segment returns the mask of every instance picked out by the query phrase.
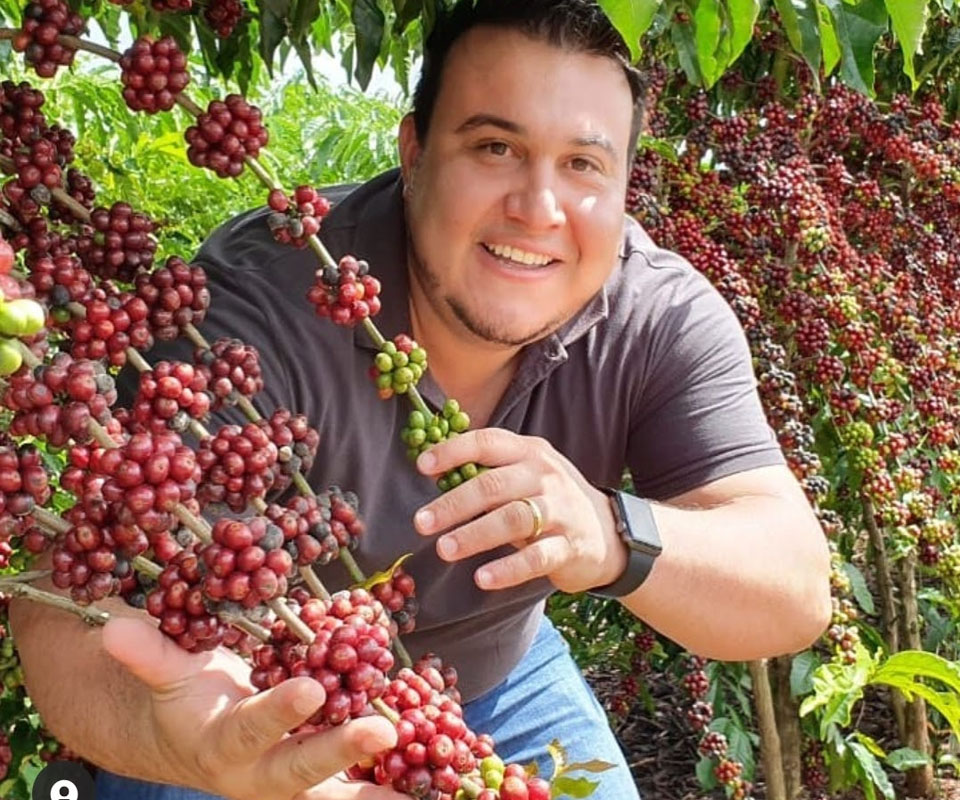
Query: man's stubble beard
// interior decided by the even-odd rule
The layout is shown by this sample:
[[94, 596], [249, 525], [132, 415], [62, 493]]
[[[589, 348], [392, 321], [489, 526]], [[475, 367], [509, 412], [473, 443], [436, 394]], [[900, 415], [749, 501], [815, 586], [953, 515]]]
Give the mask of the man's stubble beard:
[[407, 240], [408, 260], [415, 279], [419, 282], [424, 294], [437, 313], [443, 316], [445, 308], [473, 335], [489, 343], [510, 347], [521, 347], [540, 340], [561, 326], [567, 317], [562, 317], [552, 320], [533, 333], [522, 336], [513, 335], [472, 313], [465, 303], [455, 296], [441, 293], [441, 284], [437, 275], [419, 255], [412, 238], [408, 233]]

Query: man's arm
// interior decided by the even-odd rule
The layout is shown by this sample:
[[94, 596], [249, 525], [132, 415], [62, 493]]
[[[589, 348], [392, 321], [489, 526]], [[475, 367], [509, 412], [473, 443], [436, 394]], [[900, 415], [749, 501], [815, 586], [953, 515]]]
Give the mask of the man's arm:
[[745, 660], [802, 650], [816, 640], [829, 623], [831, 612], [829, 584], [829, 554], [823, 532], [796, 480], [785, 466], [772, 466], [745, 471], [713, 482], [652, 506], [664, 549], [644, 584], [621, 601], [628, 609], [662, 633], [698, 655], [721, 660]]

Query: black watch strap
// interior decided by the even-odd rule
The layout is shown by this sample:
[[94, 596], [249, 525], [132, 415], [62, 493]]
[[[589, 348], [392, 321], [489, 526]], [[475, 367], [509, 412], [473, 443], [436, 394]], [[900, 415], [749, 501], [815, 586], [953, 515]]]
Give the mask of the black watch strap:
[[591, 589], [589, 593], [600, 596], [619, 599], [632, 593], [643, 583], [652, 569], [654, 561], [662, 549], [659, 533], [650, 502], [644, 499], [622, 491], [601, 487], [598, 488], [612, 498], [612, 506], [618, 532], [628, 549], [628, 559], [626, 568], [620, 577], [612, 583]]

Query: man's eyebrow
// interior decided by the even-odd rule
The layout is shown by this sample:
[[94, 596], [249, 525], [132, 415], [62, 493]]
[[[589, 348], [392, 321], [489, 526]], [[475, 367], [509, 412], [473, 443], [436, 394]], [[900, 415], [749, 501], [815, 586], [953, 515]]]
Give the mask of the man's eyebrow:
[[607, 152], [611, 157], [616, 158], [617, 153], [611, 142], [607, 137], [600, 134], [593, 134], [573, 139], [571, 143], [578, 147], [588, 147], [595, 146], [600, 148]]
[[500, 128], [512, 133], [521, 134], [525, 134], [525, 129], [516, 123], [501, 117], [492, 114], [480, 113], [471, 116], [456, 129], [456, 133], [462, 133], [483, 126], [488, 125]]

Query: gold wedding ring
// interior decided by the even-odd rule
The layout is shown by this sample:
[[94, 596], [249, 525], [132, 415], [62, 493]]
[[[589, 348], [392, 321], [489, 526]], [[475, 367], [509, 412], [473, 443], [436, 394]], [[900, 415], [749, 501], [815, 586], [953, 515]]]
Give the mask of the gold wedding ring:
[[537, 539], [543, 531], [544, 525], [544, 520], [543, 515], [539, 506], [532, 498], [524, 497], [520, 499], [529, 507], [533, 517], [533, 532], [526, 538], [526, 542], [531, 543]]

